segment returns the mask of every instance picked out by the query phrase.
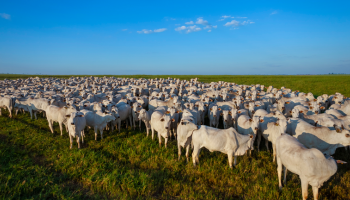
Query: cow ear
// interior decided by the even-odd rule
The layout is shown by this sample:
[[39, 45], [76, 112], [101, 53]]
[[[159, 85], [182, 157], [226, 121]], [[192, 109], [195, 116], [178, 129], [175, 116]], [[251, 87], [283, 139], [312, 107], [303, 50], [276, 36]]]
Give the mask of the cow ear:
[[71, 116], [70, 115], [66, 115], [67, 118]]
[[241, 112], [242, 111], [238, 111], [239, 115]]
[[286, 104], [290, 104], [290, 102], [285, 102]]
[[260, 119], [261, 124], [263, 122], [265, 121], [262, 119]]
[[325, 107], [323, 106], [321, 107], [319, 108], [321, 109], [325, 109]]
[[221, 108], [218, 108], [219, 111], [221, 111]]
[[299, 111], [299, 113], [303, 113], [303, 111]]
[[252, 122], [254, 120], [250, 119], [249, 118], [249, 122]]
[[84, 115], [79, 115], [79, 117], [84, 117]]
[[220, 116], [223, 116], [223, 113], [221, 113]]
[[311, 107], [310, 105], [310, 109], [313, 109], [312, 105]]
[[253, 135], [250, 135], [250, 138], [253, 138]]
[[175, 119], [170, 120], [173, 122], [175, 122]]
[[208, 109], [211, 111], [212, 111], [212, 108]]
[[275, 123], [275, 126], [279, 126], [279, 123]]
[[292, 111], [288, 111], [291, 113], [292, 113]]

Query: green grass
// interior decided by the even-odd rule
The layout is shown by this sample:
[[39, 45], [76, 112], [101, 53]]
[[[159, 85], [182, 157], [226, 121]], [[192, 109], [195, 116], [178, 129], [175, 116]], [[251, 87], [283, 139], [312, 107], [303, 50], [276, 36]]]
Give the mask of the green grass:
[[[217, 152], [211, 153], [203, 148], [200, 155], [200, 165], [193, 169], [192, 162], [187, 163], [184, 154], [178, 162], [176, 140], [171, 140], [166, 150], [163, 146], [159, 149], [157, 137], [154, 141], [146, 135], [145, 130], [122, 129], [121, 133], [104, 131], [104, 140], [95, 141], [92, 129], [86, 134], [85, 143], [79, 151], [75, 142], [72, 149], [69, 149], [69, 139], [67, 133], [60, 137], [58, 124], [54, 124], [55, 134], [50, 133], [47, 121], [41, 116], [36, 120], [30, 120], [29, 114], [20, 114], [12, 119], [8, 118], [8, 112], [4, 111], [0, 118], [0, 199], [301, 199], [301, 189], [299, 176], [288, 172], [287, 184], [281, 192], [278, 189], [277, 166], [272, 161], [272, 154], [265, 149], [262, 141], [260, 152], [254, 151], [252, 156], [245, 155], [238, 158], [236, 167], [231, 170], [228, 165], [227, 155]], [[350, 199], [349, 191], [350, 187], [350, 164], [338, 165], [338, 172], [320, 188], [320, 199]], [[229, 79], [234, 82], [242, 83], [236, 80], [245, 80], [247, 84], [252, 84], [254, 76], [240, 77], [225, 76], [216, 78], [198, 76], [201, 81], [213, 81]], [[338, 148], [334, 158], [350, 162], [350, 157], [344, 148]], [[266, 84], [262, 81], [276, 81], [275, 77], [257, 77], [257, 83]], [[327, 83], [317, 84], [315, 90], [330, 94], [324, 87]], [[336, 76], [340, 79], [335, 84], [346, 82], [347, 76]], [[309, 188], [309, 199], [313, 199], [311, 186]], [[334, 85], [335, 88], [342, 88], [341, 85]], [[287, 81], [279, 84], [286, 85]]]

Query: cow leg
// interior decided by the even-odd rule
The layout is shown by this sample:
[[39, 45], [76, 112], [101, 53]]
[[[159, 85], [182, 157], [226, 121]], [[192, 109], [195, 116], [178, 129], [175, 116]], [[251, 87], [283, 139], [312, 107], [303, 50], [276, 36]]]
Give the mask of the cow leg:
[[2, 116], [2, 108], [0, 108], [0, 116]]
[[101, 139], [102, 141], [103, 137], [103, 129], [100, 129]]
[[84, 142], [84, 136], [85, 138], [84, 130], [81, 131], [82, 145]]
[[301, 181], [302, 190], [302, 194], [303, 200], [306, 200], [308, 196], [308, 183], [306, 178], [304, 177], [300, 177]]
[[237, 156], [234, 156], [234, 166], [236, 166], [237, 162]]
[[286, 185], [286, 181], [287, 173], [288, 171], [286, 167], [284, 167], [284, 185]]
[[181, 153], [181, 146], [178, 142], [178, 161], [180, 161]]
[[177, 124], [175, 124], [174, 135], [176, 141], [177, 139]]
[[112, 120], [111, 125], [111, 132], [115, 131], [114, 130], [114, 122]]
[[95, 139], [97, 142], [97, 131], [98, 131], [96, 126], [95, 128], [94, 126], [95, 135]]
[[167, 148], [168, 137], [166, 137], [165, 140], [165, 148]]
[[51, 132], [54, 133], [53, 127], [53, 123], [52, 120], [48, 120], [48, 122]]
[[275, 162], [276, 154], [276, 144], [272, 144], [273, 150], [273, 162]]
[[28, 109], [30, 114], [31, 119], [32, 121], [32, 109], [30, 108]]
[[129, 116], [130, 127], [132, 128], [132, 118], [133, 117]]
[[149, 129], [150, 129], [148, 124], [146, 123], [145, 122], [146, 128], [147, 138], [149, 135]]
[[187, 145], [186, 150], [186, 159], [188, 163], [189, 160], [189, 153], [190, 145]]
[[37, 113], [38, 112], [34, 111], [34, 116], [37, 121]]
[[152, 141], [154, 138], [154, 128], [150, 128], [152, 129]]
[[318, 188], [314, 186], [312, 187], [313, 191], [314, 200], [318, 200]]
[[121, 124], [121, 120], [119, 118], [118, 122], [118, 126], [119, 132], [120, 134]]
[[139, 129], [141, 133], [141, 121], [143, 120], [139, 120]]
[[257, 148], [259, 153], [260, 148], [261, 136], [261, 135], [258, 130], [257, 135]]
[[73, 141], [73, 139], [71, 135], [69, 133], [70, 143], [70, 149], [72, 149]]
[[277, 155], [277, 168], [279, 183], [279, 189], [282, 190], [281, 175], [282, 177], [282, 166], [283, 168], [281, 160]]
[[193, 165], [195, 168], [196, 164], [196, 159], [197, 161], [196, 157], [198, 153], [198, 147], [196, 147], [193, 149], [192, 156]]
[[59, 126], [61, 134], [61, 137], [63, 135], [62, 124], [62, 122], [59, 122]]
[[195, 168], [197, 162], [198, 165], [199, 163], [199, 156], [200, 150], [199, 146], [195, 146], [192, 154], [193, 162]]
[[158, 133], [159, 143], [159, 147], [161, 147], [161, 137], [159, 131]]
[[80, 149], [80, 136], [76, 136], [77, 139], [78, 149]]
[[136, 122], [134, 118], [133, 119], [132, 122], [133, 120], [133, 126], [135, 127], [133, 127], [135, 131], [136, 126]]
[[19, 109], [17, 108], [15, 108], [15, 114], [17, 117]]
[[8, 106], [9, 113], [9, 117], [12, 118], [12, 111]]
[[233, 153], [229, 152], [231, 153], [226, 154], [228, 155], [229, 166], [232, 170], [233, 155]]
[[68, 124], [66, 123], [64, 123], [67, 134], [68, 132]]
[[269, 142], [266, 138], [265, 141], [265, 145], [267, 149], [267, 151], [269, 151], [269, 147], [268, 142]]

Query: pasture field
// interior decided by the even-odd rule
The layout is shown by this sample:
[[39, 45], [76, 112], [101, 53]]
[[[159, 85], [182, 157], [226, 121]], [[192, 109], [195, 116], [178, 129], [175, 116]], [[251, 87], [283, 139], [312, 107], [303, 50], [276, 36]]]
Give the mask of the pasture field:
[[[237, 167], [229, 169], [227, 156], [219, 152], [210, 153], [206, 148], [201, 151], [199, 159], [201, 164], [194, 168], [191, 161], [187, 163], [184, 154], [184, 149], [180, 162], [178, 159], [176, 142], [173, 138], [168, 144], [168, 148], [159, 147], [157, 138], [146, 137], [145, 127], [136, 130], [123, 128], [121, 133], [104, 131], [104, 139], [95, 141], [93, 129], [87, 133], [82, 149], [77, 149], [77, 144], [73, 142], [73, 149], [69, 149], [69, 141], [68, 134], [64, 131], [63, 137], [59, 133], [58, 123], [54, 123], [55, 133], [51, 133], [46, 119], [39, 114], [37, 120], [31, 120], [28, 114], [20, 114], [10, 119], [7, 111], [3, 111], [3, 116], [0, 116], [0, 199], [301, 199], [301, 188], [299, 176], [288, 172], [287, 185], [280, 192], [278, 188], [277, 165], [272, 160], [272, 151], [268, 152], [265, 147], [263, 140], [260, 146], [260, 152], [254, 149], [252, 156], [245, 155], [237, 158]], [[272, 85], [276, 87], [284, 86], [305, 92], [311, 92], [316, 96], [325, 93], [332, 94], [336, 92], [349, 96], [349, 76], [344, 75], [314, 76], [194, 76], [169, 76], [185, 79], [197, 77], [203, 82], [220, 81], [228, 81], [240, 84], [257, 84]], [[337, 173], [320, 188], [320, 199], [350, 199], [350, 163], [339, 166]], [[333, 158], [350, 162], [349, 153], [343, 148], [338, 148]], [[137, 75], [133, 76], [117, 76], [138, 78], [163, 77], [167, 76], [150, 76]], [[27, 78], [22, 75], [5, 75], [0, 78]], [[311, 186], [309, 188], [309, 199], [313, 199]], [[61, 76], [66, 78], [71, 76]]]

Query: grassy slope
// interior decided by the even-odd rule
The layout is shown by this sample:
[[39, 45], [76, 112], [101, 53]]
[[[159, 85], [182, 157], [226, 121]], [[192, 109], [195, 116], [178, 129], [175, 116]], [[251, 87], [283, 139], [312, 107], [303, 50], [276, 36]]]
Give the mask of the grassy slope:
[[[272, 156], [261, 143], [261, 152], [254, 151], [251, 157], [246, 155], [238, 158], [238, 165], [233, 170], [229, 170], [227, 158], [224, 154], [217, 152], [211, 153], [203, 148], [200, 157], [200, 166], [193, 168], [191, 162], [187, 164], [184, 156], [177, 162], [177, 152], [176, 141], [171, 140], [168, 149], [158, 147], [157, 139], [153, 141], [145, 136], [145, 131], [132, 130], [124, 128], [121, 133], [104, 131], [104, 140], [95, 141], [92, 129], [87, 135], [82, 149], [78, 150], [75, 142], [73, 149], [69, 150], [69, 141], [67, 133], [62, 137], [58, 134], [59, 130], [56, 123], [55, 128], [55, 134], [50, 134], [46, 119], [41, 117], [37, 120], [30, 120], [29, 114], [15, 116], [14, 119], [9, 119], [6, 111], [4, 115], [0, 117], [0, 199], [38, 199], [42, 198], [77, 199], [123, 198], [174, 199], [172, 198], [192, 199], [300, 199], [301, 195], [300, 181], [297, 175], [289, 173], [287, 179], [287, 185], [282, 192], [278, 192], [278, 184], [276, 164], [272, 163]], [[350, 188], [350, 165], [338, 165], [338, 171], [320, 190], [320, 199], [350, 199], [348, 192]], [[334, 157], [350, 162], [350, 158], [343, 148], [339, 148]], [[254, 76], [248, 76], [245, 80], [249, 85], [253, 80]], [[200, 77], [200, 81], [216, 81], [208, 77]], [[264, 84], [263, 77], [258, 77], [256, 82]], [[312, 191], [309, 187], [309, 199], [312, 199]], [[234, 77], [237, 83], [242, 83], [237, 80], [241, 77]], [[225, 80], [225, 76], [219, 80]]]

